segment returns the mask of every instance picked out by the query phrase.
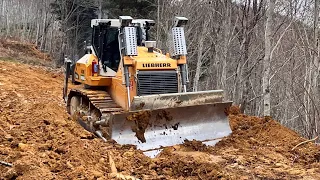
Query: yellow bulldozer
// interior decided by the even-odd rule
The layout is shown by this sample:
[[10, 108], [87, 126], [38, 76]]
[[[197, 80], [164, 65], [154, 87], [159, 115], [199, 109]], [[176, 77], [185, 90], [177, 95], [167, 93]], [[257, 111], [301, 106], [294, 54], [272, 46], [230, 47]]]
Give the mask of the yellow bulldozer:
[[[195, 92], [187, 92], [187, 52], [184, 29], [189, 19], [182, 17], [175, 17], [173, 26], [169, 34], [170, 53], [163, 54], [161, 50], [156, 47], [156, 42], [150, 40], [150, 30], [156, 23], [151, 19], [134, 19], [129, 16], [120, 16], [119, 19], [95, 19], [91, 20], [92, 34], [91, 46], [87, 46], [86, 54], [74, 63], [69, 60], [65, 61], [65, 77], [63, 95], [67, 108], [68, 113], [73, 117], [87, 130], [106, 141], [113, 138], [117, 143], [135, 145], [149, 156], [153, 156], [159, 153], [163, 147], [171, 146], [183, 143], [185, 139], [200, 141], [212, 146], [223, 137], [229, 135], [231, 131], [225, 110], [231, 106], [232, 102], [223, 100], [223, 90], [215, 90]], [[73, 84], [68, 83], [71, 76]]]

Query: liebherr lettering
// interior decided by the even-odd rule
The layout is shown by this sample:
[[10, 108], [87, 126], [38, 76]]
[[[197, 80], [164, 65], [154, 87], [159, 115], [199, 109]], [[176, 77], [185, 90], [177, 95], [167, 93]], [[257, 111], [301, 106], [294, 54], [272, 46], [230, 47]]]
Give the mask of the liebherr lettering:
[[146, 68], [153, 67], [151, 68], [156, 67], [171, 67], [171, 64], [169, 63], [144, 63], [141, 65], [145, 68]]

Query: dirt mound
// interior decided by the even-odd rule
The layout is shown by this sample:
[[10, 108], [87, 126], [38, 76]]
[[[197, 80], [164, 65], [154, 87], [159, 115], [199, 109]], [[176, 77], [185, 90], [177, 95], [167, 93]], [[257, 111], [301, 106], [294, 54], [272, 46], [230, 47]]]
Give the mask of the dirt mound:
[[41, 69], [19, 64], [0, 61], [0, 160], [7, 162], [14, 163], [12, 168], [0, 165], [0, 179], [13, 179], [17, 178], [26, 179], [62, 179], [66, 177], [78, 179], [79, 178], [93, 179], [95, 177], [102, 177], [107, 176], [109, 170], [107, 153], [110, 148], [111, 144], [104, 144], [98, 139], [94, 139], [92, 135], [88, 133], [75, 123], [71, 121], [65, 111], [64, 105], [61, 100], [62, 84], [62, 78], [53, 73]]
[[[160, 156], [150, 161], [143, 160], [146, 164], [142, 166], [132, 163], [127, 166], [131, 171], [124, 169], [120, 169], [125, 173], [133, 175], [137, 177], [144, 177], [148, 174], [158, 178], [162, 177], [176, 179], [320, 179], [320, 148], [311, 143], [304, 144], [292, 150], [297, 144], [306, 140], [293, 131], [281, 125], [270, 118], [259, 118], [240, 114], [237, 107], [232, 107], [229, 112], [229, 117], [231, 126], [233, 133], [219, 142], [214, 147], [205, 145], [200, 142], [186, 140], [184, 144], [164, 149]], [[134, 162], [139, 162], [139, 156], [135, 156]], [[126, 160], [130, 162], [131, 158]]]
[[228, 110], [231, 127], [234, 133], [218, 142], [214, 147], [205, 145], [200, 142], [190, 140], [186, 140], [184, 144], [164, 149], [158, 158], [151, 159], [147, 157], [133, 146], [123, 146], [111, 141], [104, 143], [86, 131], [76, 123], [66, 114], [64, 104], [62, 100], [62, 92], [63, 76], [56, 72], [42, 68], [10, 62], [0, 61], [0, 161], [12, 163], [14, 167], [8, 167], [0, 164], [0, 179], [98, 179], [122, 179], [132, 177], [143, 179], [320, 179], [320, 148], [310, 142], [302, 145], [292, 150], [296, 145], [306, 140], [296, 133], [282, 126], [272, 119], [253, 117], [240, 114], [236, 106]]
[[37, 49], [36, 45], [28, 43], [24, 43], [17, 41], [0, 39], [0, 58], [4, 60], [16, 60], [21, 61], [25, 63], [34, 64], [48, 65], [52, 60], [49, 54], [41, 52], [41, 51]]
[[283, 126], [276, 121], [268, 117], [262, 118], [254, 117], [240, 114], [238, 115], [230, 115], [229, 117], [231, 126], [233, 133], [229, 137], [222, 141], [217, 144], [217, 147], [222, 146], [231, 145], [235, 148], [240, 148], [244, 149], [264, 147], [270, 150], [274, 150], [275, 152], [280, 153], [287, 158], [292, 160], [293, 163], [298, 163], [306, 165], [320, 162], [320, 148], [316, 146], [312, 143], [305, 144], [293, 149], [296, 145], [302, 142], [306, 141], [306, 139], [302, 138], [298, 133]]
[[167, 175], [174, 175], [173, 178], [182, 178], [191, 177], [203, 179], [216, 179], [220, 178], [231, 179], [249, 179], [253, 178], [272, 179], [281, 179], [285, 178], [292, 179], [300, 179], [304, 178], [315, 179], [320, 179], [320, 148], [311, 143], [302, 145], [293, 150], [291, 149], [301, 142], [306, 141], [295, 132], [287, 128], [282, 126], [277, 122], [269, 118], [259, 118], [240, 114], [236, 107], [232, 107], [229, 117], [231, 126], [233, 133], [219, 142], [214, 147], [210, 146], [206, 146], [200, 142], [192, 141], [186, 141], [183, 145], [176, 147], [168, 148], [160, 155], [160, 159], [156, 160], [161, 168], [166, 170]]
[[[111, 151], [119, 154], [115, 158], [115, 163], [118, 171], [124, 174], [143, 179], [320, 179], [320, 148], [311, 143], [304, 144], [293, 150], [291, 149], [304, 140], [295, 132], [282, 126], [274, 120], [267, 118], [261, 118], [244, 115], [237, 113], [230, 113], [229, 117], [233, 133], [219, 142], [214, 147], [206, 145], [200, 142], [186, 140], [184, 144], [164, 149], [158, 158], [152, 159], [148, 158], [138, 151], [133, 147], [120, 147]], [[232, 107], [235, 112], [237, 108]]]

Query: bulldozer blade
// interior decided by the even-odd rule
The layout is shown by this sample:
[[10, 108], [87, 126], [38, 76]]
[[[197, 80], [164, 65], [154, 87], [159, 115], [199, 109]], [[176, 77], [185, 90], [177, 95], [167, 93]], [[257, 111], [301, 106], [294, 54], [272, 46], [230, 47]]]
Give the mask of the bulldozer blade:
[[165, 147], [181, 144], [186, 140], [195, 140], [205, 142], [212, 145], [219, 141], [219, 139], [229, 135], [231, 131], [225, 109], [231, 106], [232, 102], [217, 102], [219, 103], [214, 103], [190, 106], [152, 110], [143, 110], [139, 111], [114, 114], [110, 122], [111, 138], [120, 144], [131, 144], [136, 145], [138, 149], [147, 152], [154, 152]]
[[132, 101], [130, 109], [130, 111], [141, 110], [151, 110], [169, 108], [173, 108], [187, 106], [191, 106], [205, 104], [221, 102], [223, 102], [223, 90], [211, 90], [209, 91], [188, 92], [178, 93], [163, 94], [153, 95], [135, 96]]

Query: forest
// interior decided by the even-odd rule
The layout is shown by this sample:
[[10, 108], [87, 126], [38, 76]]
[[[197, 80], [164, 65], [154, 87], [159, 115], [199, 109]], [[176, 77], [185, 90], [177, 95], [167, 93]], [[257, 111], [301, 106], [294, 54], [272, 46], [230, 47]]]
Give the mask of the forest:
[[174, 16], [183, 16], [188, 18], [189, 22], [186, 28], [186, 39], [188, 47], [188, 91], [199, 91], [213, 89], [223, 89], [227, 100], [231, 101], [240, 106], [243, 113], [258, 116], [270, 116], [286, 126], [297, 131], [305, 137], [312, 138], [319, 135], [320, 121], [320, 82], [319, 73], [320, 69], [319, 20], [319, 0], [184, 0], [27, 0], [0, 0], [0, 38], [35, 44], [39, 50], [50, 54], [56, 67], [63, 65], [64, 56], [77, 61], [83, 54], [85, 46], [90, 42], [91, 29], [90, 25], [91, 19], [100, 18], [117, 18], [121, 15], [129, 15], [135, 18], [155, 19], [156, 25], [152, 31], [152, 38], [157, 41], [158, 48], [164, 51], [168, 51], [168, 35], [173, 23]]

